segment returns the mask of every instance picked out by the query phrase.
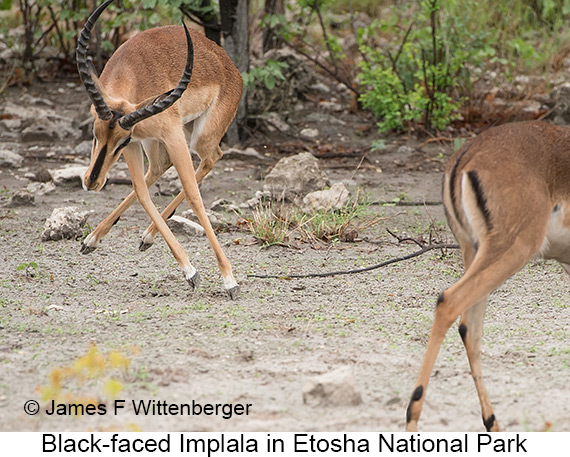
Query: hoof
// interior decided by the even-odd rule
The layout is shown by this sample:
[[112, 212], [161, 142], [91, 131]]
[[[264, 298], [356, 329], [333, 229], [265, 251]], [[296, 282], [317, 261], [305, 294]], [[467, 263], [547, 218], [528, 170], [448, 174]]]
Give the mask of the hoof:
[[96, 247], [93, 247], [89, 246], [82, 242], [80, 250], [80, 253], [86, 255], [84, 254], [88, 254], [96, 250]]
[[150, 248], [153, 244], [154, 243], [147, 243], [144, 239], [140, 241], [139, 248], [140, 251], [145, 251]]
[[199, 286], [200, 282], [200, 276], [198, 272], [197, 271], [190, 277], [186, 277], [187, 282], [188, 282], [191, 287], [193, 291]]
[[237, 299], [239, 295], [240, 289], [239, 285], [238, 285], [226, 290], [231, 300], [235, 300]]

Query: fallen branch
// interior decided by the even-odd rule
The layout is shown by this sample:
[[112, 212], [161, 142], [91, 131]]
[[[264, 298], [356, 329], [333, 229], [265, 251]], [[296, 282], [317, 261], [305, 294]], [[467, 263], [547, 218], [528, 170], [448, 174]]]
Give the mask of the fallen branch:
[[247, 278], [270, 279], [282, 279], [286, 280], [308, 278], [323, 277], [327, 277], [341, 275], [353, 274], [365, 272], [380, 268], [395, 263], [413, 258], [435, 249], [457, 249], [460, 247], [456, 244], [428, 244], [430, 245], [425, 245], [419, 250], [407, 255], [401, 257], [395, 258], [370, 266], [357, 269], [342, 271], [337, 271], [321, 273], [298, 274], [286, 275], [262, 275], [248, 274]]

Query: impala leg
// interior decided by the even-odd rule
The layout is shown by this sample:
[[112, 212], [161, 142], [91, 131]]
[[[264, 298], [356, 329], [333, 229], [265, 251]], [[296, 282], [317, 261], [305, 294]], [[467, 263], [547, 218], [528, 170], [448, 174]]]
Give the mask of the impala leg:
[[[199, 184], [205, 176], [210, 172], [217, 161], [222, 157], [223, 153], [217, 144], [213, 153], [215, 154], [200, 156], [201, 160], [196, 172], [196, 180]], [[151, 224], [145, 231], [143, 234], [141, 243], [139, 247], [143, 251], [149, 248], [154, 243], [154, 239], [158, 231], [155, 225]], [[184, 192], [180, 192], [170, 204], [165, 208], [161, 214], [161, 215], [165, 221], [174, 214], [177, 208], [184, 200]]]
[[194, 290], [199, 285], [199, 275], [195, 268], [190, 264], [187, 254], [180, 244], [176, 239], [163, 219], [151, 199], [149, 191], [144, 180], [143, 173], [144, 168], [142, 151], [135, 145], [126, 146], [123, 153], [129, 169], [134, 191], [139, 201], [151, 219], [156, 225], [183, 271], [186, 279]]
[[[119, 220], [126, 211], [136, 200], [136, 195], [134, 191], [131, 192], [110, 215], [105, 218], [82, 242], [80, 252], [86, 254], [93, 252], [98, 246], [101, 240]], [[144, 177], [147, 187], [151, 186], [170, 168], [171, 164], [166, 154], [162, 150], [162, 156], [158, 148], [164, 148], [156, 141], [145, 141], [145, 150], [147, 153], [149, 163], [147, 172]]]
[[181, 181], [186, 198], [190, 207], [194, 212], [198, 218], [200, 223], [204, 229], [215, 255], [220, 270], [223, 278], [224, 287], [232, 299], [236, 298], [239, 291], [239, 287], [233, 276], [231, 265], [227, 258], [224, 254], [209, 220], [207, 216], [199, 190], [189, 150], [184, 139], [182, 131], [173, 133], [167, 144], [171, 161], [175, 167]]
[[[465, 275], [454, 285], [442, 293], [438, 299], [433, 324], [424, 358], [407, 411], [407, 431], [417, 431], [417, 425], [425, 397], [430, 375], [443, 340], [449, 328], [458, 317], [476, 305], [476, 309], [466, 316], [464, 322], [469, 334], [469, 326], [473, 326], [472, 335], [482, 332], [482, 315], [485, 307], [479, 303], [485, 303], [487, 295], [513, 274], [523, 267], [540, 245], [538, 239], [525, 240], [522, 235], [515, 243], [507, 248], [493, 245], [493, 243], [481, 246], [474, 259], [467, 269]], [[470, 343], [472, 337], [468, 337], [470, 360], [472, 356], [476, 375], [480, 377], [479, 357], [475, 357], [475, 353], [479, 353], [476, 338]], [[494, 418], [484, 417], [485, 422], [490, 423], [489, 429], [499, 428]], [[479, 387], [483, 386], [481, 377], [476, 383]], [[485, 391], [481, 391], [481, 395], [488, 400]]]

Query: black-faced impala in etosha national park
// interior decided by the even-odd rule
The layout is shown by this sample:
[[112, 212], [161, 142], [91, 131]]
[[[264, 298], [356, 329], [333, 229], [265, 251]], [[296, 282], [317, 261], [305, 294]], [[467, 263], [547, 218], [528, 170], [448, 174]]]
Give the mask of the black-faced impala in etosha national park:
[[[152, 244], [157, 231], [162, 235], [182, 269], [186, 279], [193, 289], [199, 284], [199, 274], [189, 261], [187, 254], [171, 232], [165, 221], [185, 198], [201, 223], [212, 247], [223, 278], [224, 287], [231, 298], [235, 298], [239, 290], [229, 262], [222, 250], [206, 214], [197, 183], [209, 172], [222, 155], [219, 144], [236, 113], [243, 87], [241, 75], [222, 48], [197, 32], [189, 32], [185, 25], [160, 27], [141, 32], [120, 46], [109, 60], [99, 78], [87, 58], [87, 48], [92, 29], [102, 12], [113, 0], [108, 0], [97, 8], [86, 21], [78, 41], [77, 62], [80, 76], [93, 103], [92, 109], [94, 138], [90, 164], [84, 176], [83, 185], [86, 190], [99, 191], [105, 184], [108, 171], [117, 161], [122, 153], [127, 163], [134, 191], [83, 240], [81, 252], [90, 253], [137, 198], [153, 222], [143, 235], [139, 249], [144, 250]], [[161, 214], [151, 200], [148, 188], [173, 164], [184, 188]], [[201, 160], [195, 173], [190, 151], [197, 153]], [[143, 149], [148, 159], [148, 170], [144, 174]], [[191, 132], [189, 149], [186, 142], [185, 131]]]
[[416, 431], [430, 375], [445, 334], [460, 315], [459, 332], [464, 344], [481, 406], [483, 423], [488, 431], [500, 431], [499, 425], [483, 381], [480, 349], [484, 316], [489, 294], [534, 257], [556, 259], [570, 274], [570, 130], [543, 122], [525, 122], [508, 124], [486, 130], [452, 155], [446, 167], [443, 185], [443, 203], [449, 225], [461, 247], [465, 270], [463, 277], [438, 297], [432, 329], [424, 358], [407, 411], [407, 431]]

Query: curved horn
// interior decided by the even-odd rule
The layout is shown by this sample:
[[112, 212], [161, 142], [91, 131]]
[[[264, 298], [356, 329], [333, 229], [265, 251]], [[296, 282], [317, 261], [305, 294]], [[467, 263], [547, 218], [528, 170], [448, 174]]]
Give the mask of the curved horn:
[[76, 51], [76, 57], [79, 74], [82, 81], [95, 107], [95, 109], [100, 119], [107, 120], [111, 118], [112, 114], [101, 94], [97, 88], [92, 76], [92, 69], [87, 60], [87, 49], [93, 26], [103, 11], [114, 0], [108, 0], [101, 5], [90, 15], [85, 24], [78, 40], [78, 45]]
[[123, 129], [128, 130], [132, 128], [137, 123], [156, 114], [159, 114], [174, 104], [180, 98], [190, 82], [193, 66], [193, 46], [189, 31], [185, 24], [183, 23], [187, 41], [187, 60], [185, 69], [177, 87], [157, 97], [151, 105], [143, 107], [131, 113], [126, 115], [119, 120], [119, 124]]

